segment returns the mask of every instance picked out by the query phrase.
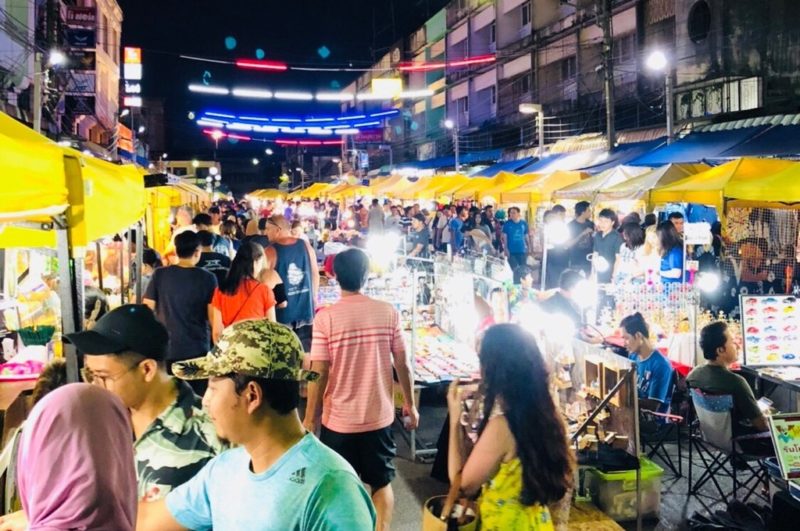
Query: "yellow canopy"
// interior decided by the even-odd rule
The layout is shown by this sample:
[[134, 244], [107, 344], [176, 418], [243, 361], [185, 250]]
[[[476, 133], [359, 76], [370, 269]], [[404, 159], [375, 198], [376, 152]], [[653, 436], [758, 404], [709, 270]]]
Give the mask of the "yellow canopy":
[[[46, 215], [66, 211], [72, 246], [85, 246], [92, 241], [121, 231], [143, 217], [145, 209], [144, 181], [141, 172], [131, 165], [119, 166], [58, 145], [5, 114], [0, 113], [0, 163], [6, 177], [4, 190], [0, 196], [0, 216], [7, 220], [37, 219], [35, 212]], [[55, 234], [32, 230], [10, 228], [0, 235], [0, 247], [55, 247]]]
[[589, 177], [589, 173], [577, 171], [557, 171], [549, 174], [535, 176], [526, 184], [516, 189], [507, 192], [501, 193], [501, 202], [506, 203], [529, 204], [550, 201], [554, 191]]
[[379, 195], [384, 196], [396, 198], [397, 194], [401, 192], [408, 187], [412, 186], [416, 181], [411, 181], [405, 177], [401, 177], [401, 178], [388, 186], [384, 187], [379, 187], [380, 189], [375, 192]]
[[349, 198], [361, 197], [372, 193], [369, 187], [357, 184], [349, 184], [342, 188], [327, 194], [330, 198], [342, 200]]
[[332, 183], [321, 183], [317, 182], [304, 189], [297, 190], [288, 196], [288, 198], [296, 200], [301, 198], [312, 199], [317, 199], [323, 196], [328, 189], [332, 188]]
[[536, 174], [518, 175], [511, 173], [501, 172], [495, 179], [495, 184], [488, 188], [478, 192], [477, 197], [479, 201], [483, 202], [498, 203], [503, 192], [514, 190], [526, 184], [536, 178]]
[[617, 166], [586, 179], [577, 182], [557, 190], [553, 194], [553, 200], [559, 200], [592, 201], [599, 192], [609, 187], [628, 181], [633, 178], [648, 172], [652, 169], [645, 167], [623, 166]]
[[392, 175], [384, 178], [375, 179], [370, 185], [371, 191], [373, 196], [377, 196], [382, 195], [385, 190], [391, 188], [396, 184], [404, 179], [404, 177], [400, 175]]
[[285, 192], [277, 189], [261, 189], [255, 191], [250, 194], [251, 197], [262, 200], [272, 200], [282, 198], [287, 194]]
[[797, 207], [800, 202], [800, 163], [794, 163], [783, 170], [773, 175], [753, 181], [743, 181], [734, 183], [726, 190], [725, 197], [731, 200], [729, 204], [754, 204], [751, 206], [766, 206], [762, 203], [772, 203], [773, 208], [777, 203], [787, 206]]
[[419, 193], [424, 190], [434, 182], [435, 177], [422, 177], [411, 185], [399, 191], [395, 195], [396, 198], [404, 200], [410, 200], [417, 199]]
[[497, 184], [496, 177], [472, 177], [464, 186], [454, 191], [452, 195], [454, 199], [459, 200], [477, 199], [478, 193], [482, 191], [490, 188]]
[[651, 189], [673, 183], [679, 180], [702, 172], [711, 168], [705, 164], [667, 164], [636, 177], [609, 187], [601, 191], [596, 197], [597, 201], [605, 202], [622, 200], [633, 201], [639, 200], [644, 201], [648, 199]]
[[734, 193], [737, 186], [744, 182], [753, 181], [758, 181], [760, 186], [761, 181], [797, 164], [793, 162], [773, 159], [741, 158], [713, 168], [701, 173], [655, 189], [651, 193], [650, 198], [652, 205], [673, 202], [685, 202], [709, 205], [717, 207], [718, 212], [722, 212], [725, 197], [729, 197], [728, 193]]
[[418, 199], [433, 200], [440, 199], [449, 200], [448, 194], [460, 188], [469, 182], [471, 178], [462, 174], [444, 175], [435, 176], [426, 188], [420, 191], [417, 197]]

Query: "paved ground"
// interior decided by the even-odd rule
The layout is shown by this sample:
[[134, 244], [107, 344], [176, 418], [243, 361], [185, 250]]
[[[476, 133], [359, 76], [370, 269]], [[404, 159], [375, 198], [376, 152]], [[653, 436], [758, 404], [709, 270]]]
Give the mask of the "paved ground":
[[[419, 531], [421, 527], [422, 503], [431, 496], [446, 493], [446, 485], [430, 477], [431, 464], [408, 461], [408, 446], [396, 430], [399, 457], [396, 461], [398, 475], [393, 484], [396, 500], [393, 529], [397, 531]], [[662, 480], [661, 509], [659, 519], [644, 522], [643, 529], [663, 531], [683, 529], [687, 518], [699, 510], [704, 511], [703, 506], [697, 498], [687, 496], [688, 484], [686, 477], [688, 470], [687, 452], [684, 444], [684, 478], [676, 478], [666, 473]], [[446, 411], [440, 397], [432, 398], [423, 399], [420, 434], [423, 439], [435, 442], [443, 423]], [[705, 489], [705, 504], [715, 504], [712, 509], [722, 508], [722, 500], [710, 487]], [[677, 446], [673, 444], [668, 447], [673, 458], [677, 459]], [[696, 466], [693, 473], [697, 475], [703, 466], [695, 455]], [[731, 489], [730, 481], [720, 480], [726, 491]], [[627, 529], [636, 529], [635, 522], [624, 524]]]

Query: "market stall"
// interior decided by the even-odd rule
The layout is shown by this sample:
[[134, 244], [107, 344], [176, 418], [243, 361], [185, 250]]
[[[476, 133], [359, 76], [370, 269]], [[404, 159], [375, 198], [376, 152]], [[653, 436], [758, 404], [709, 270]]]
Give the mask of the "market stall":
[[621, 201], [629, 201], [636, 204], [631, 210], [645, 210], [649, 202], [650, 191], [655, 188], [665, 186], [691, 176], [709, 170], [709, 166], [705, 164], [667, 164], [638, 176], [600, 189], [595, 199], [600, 202]]
[[645, 167], [623, 166], [618, 166], [614, 168], [607, 170], [592, 177], [582, 180], [557, 190], [553, 194], [553, 201], [588, 201], [596, 204], [597, 197], [600, 192], [614, 186], [623, 184], [634, 178], [649, 172], [652, 169]]

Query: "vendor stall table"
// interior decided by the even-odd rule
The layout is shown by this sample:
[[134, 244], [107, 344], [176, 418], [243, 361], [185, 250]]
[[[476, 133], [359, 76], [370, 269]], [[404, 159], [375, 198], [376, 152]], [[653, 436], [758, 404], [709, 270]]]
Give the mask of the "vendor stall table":
[[28, 408], [27, 392], [32, 390], [35, 385], [35, 380], [28, 380], [24, 381], [4, 381], [0, 382], [0, 432], [2, 435], [0, 442], [4, 448], [9, 435], [15, 428], [19, 427], [27, 416]]

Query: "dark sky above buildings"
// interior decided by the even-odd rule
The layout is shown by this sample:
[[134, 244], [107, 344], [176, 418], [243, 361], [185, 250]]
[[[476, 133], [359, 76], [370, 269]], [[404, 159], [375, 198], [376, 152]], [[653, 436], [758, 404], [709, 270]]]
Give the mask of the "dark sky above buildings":
[[[280, 104], [273, 102], [243, 104], [227, 98], [199, 97], [188, 92], [187, 84], [201, 82], [205, 74], [213, 82], [229, 86], [257, 85], [275, 88], [307, 90], [328, 89], [347, 86], [358, 74], [332, 73], [255, 73], [239, 71], [233, 66], [191, 61], [179, 58], [181, 54], [224, 60], [255, 58], [257, 49], [263, 50], [265, 58], [303, 65], [338, 66], [351, 63], [355, 66], [370, 67], [373, 59], [386, 53], [392, 44], [412, 32], [446, 4], [446, 0], [118, 0], [124, 12], [123, 45], [143, 47], [144, 69], [143, 91], [145, 97], [165, 98], [167, 147], [171, 158], [208, 157], [214, 144], [202, 135], [195, 124], [187, 118], [188, 111], [219, 110], [244, 110], [267, 113], [277, 110]], [[220, 144], [220, 156], [247, 158], [258, 152], [263, 153], [264, 146], [226, 145]], [[317, 103], [309, 102], [281, 111], [306, 113], [325, 110], [313, 108]], [[228, 37], [236, 38], [236, 49], [228, 50], [225, 44]], [[325, 59], [317, 51], [324, 46], [331, 52]], [[333, 104], [327, 111], [335, 114], [338, 109]]]

